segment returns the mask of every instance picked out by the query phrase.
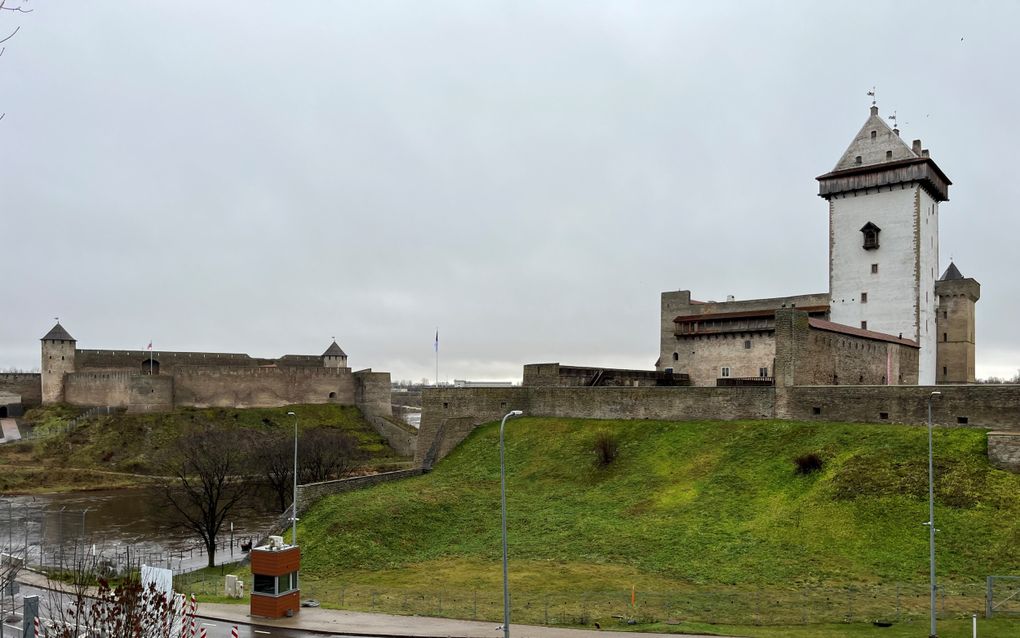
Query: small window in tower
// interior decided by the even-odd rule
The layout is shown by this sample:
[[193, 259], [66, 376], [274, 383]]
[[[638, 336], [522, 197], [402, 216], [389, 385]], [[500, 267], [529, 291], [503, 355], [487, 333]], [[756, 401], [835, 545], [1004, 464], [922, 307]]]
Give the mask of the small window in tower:
[[892, 152], [891, 150], [887, 150], [886, 153], [886, 159], [892, 159]]
[[867, 321], [861, 321], [861, 329], [867, 329]]
[[744, 349], [750, 349], [751, 347], [751, 340], [745, 340], [744, 343]]
[[944, 342], [948, 342], [948, 337], [947, 333], [943, 333], [943, 340]]
[[859, 165], [862, 164], [862, 156], [856, 156], [855, 159], [855, 164]]
[[943, 375], [944, 377], [947, 376], [947, 368], [945, 365], [943, 368]]
[[878, 274], [879, 270], [879, 266], [876, 262], [876, 264], [871, 264], [871, 273], [874, 274]]
[[876, 139], [877, 135], [877, 131], [873, 130], [871, 132], [871, 139]]
[[722, 367], [721, 370], [721, 377], [729, 377], [730, 375], [730, 368], [728, 367]]
[[943, 311], [942, 314], [943, 319], [947, 319], [947, 311]]
[[879, 234], [881, 230], [878, 226], [871, 222], [869, 222], [860, 229], [863, 235], [863, 248], [867, 250], [875, 249], [879, 248]]
[[768, 377], [768, 368], [766, 367], [760, 367], [759, 370], [759, 377]]
[[674, 352], [672, 356], [673, 360], [674, 361], [678, 361], [679, 357], [678, 352]]
[[867, 292], [863, 292], [861, 293], [861, 297], [860, 299], [861, 303], [867, 303], [868, 301], [868, 294]]

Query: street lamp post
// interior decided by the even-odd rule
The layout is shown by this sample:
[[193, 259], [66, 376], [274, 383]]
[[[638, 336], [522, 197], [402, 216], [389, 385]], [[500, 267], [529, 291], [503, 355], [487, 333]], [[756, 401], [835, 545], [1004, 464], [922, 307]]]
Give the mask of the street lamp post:
[[297, 502], [298, 468], [298, 420], [294, 411], [288, 411], [287, 416], [294, 416], [294, 455], [293, 478], [292, 518], [292, 545], [296, 545], [296, 529], [298, 518]]
[[928, 466], [929, 520], [927, 524], [929, 529], [930, 579], [930, 638], [937, 638], [936, 617], [936, 601], [937, 591], [935, 561], [935, 539], [934, 494], [933, 449], [933, 435], [932, 398], [941, 397], [941, 391], [932, 391], [927, 400], [928, 415]]
[[505, 424], [509, 418], [520, 416], [524, 413], [519, 410], [514, 410], [503, 416], [499, 430], [501, 495], [502, 533], [503, 589], [504, 593], [504, 615], [503, 630], [504, 638], [509, 638], [510, 608], [510, 601], [508, 585], [508, 566], [507, 533], [506, 489], [504, 432]]

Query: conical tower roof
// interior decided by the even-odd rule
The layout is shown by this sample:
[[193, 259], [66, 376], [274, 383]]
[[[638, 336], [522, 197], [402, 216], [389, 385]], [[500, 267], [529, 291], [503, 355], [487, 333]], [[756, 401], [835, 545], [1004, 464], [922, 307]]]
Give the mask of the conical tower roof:
[[[879, 115], [877, 106], [872, 106], [869, 117], [833, 169], [833, 172], [908, 159], [915, 159], [919, 157]], [[856, 161], [858, 157], [862, 158], [860, 162]]]
[[58, 321], [55, 325], [41, 340], [45, 341], [48, 340], [55, 340], [76, 342], [76, 341]]
[[329, 348], [323, 353], [322, 357], [328, 357], [332, 356], [339, 357], [346, 357], [346, 354], [339, 346], [334, 339]]
[[951, 262], [940, 278], [939, 281], [961, 280], [965, 278], [953, 262]]

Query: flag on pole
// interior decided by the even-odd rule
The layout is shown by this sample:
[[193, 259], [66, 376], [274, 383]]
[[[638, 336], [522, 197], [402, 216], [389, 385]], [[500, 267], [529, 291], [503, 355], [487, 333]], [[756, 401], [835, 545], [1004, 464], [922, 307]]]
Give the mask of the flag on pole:
[[151, 351], [153, 347], [153, 344], [151, 340], [150, 341], [147, 347], [147, 350]]
[[438, 353], [439, 343], [438, 327], [435, 334], [434, 350]]

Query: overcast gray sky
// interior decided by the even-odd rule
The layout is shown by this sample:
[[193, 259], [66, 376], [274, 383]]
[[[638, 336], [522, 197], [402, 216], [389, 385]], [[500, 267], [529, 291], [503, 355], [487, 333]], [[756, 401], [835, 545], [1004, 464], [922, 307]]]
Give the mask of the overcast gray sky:
[[868, 89], [876, 85], [883, 116], [897, 111], [905, 140], [920, 137], [955, 185], [941, 211], [942, 257], [983, 284], [978, 311], [978, 376], [1012, 376], [1020, 366], [1020, 338], [1016, 326], [1020, 182], [1016, 177], [1020, 89], [1012, 69], [1020, 55], [1020, 5], [952, 2], [753, 3], [737, 2], [335, 2], [67, 2], [31, 0], [32, 14], [0, 14], [0, 32], [21, 26], [0, 61], [0, 208], [4, 309], [0, 317], [0, 368], [38, 368], [40, 339], [57, 315], [83, 348], [182, 350], [245, 352], [258, 356], [323, 352], [334, 334], [355, 367], [388, 370], [395, 379], [434, 378], [433, 336], [440, 328], [440, 379], [519, 379], [522, 363], [539, 361], [650, 368], [657, 357], [659, 293], [689, 287], [699, 299], [744, 298], [827, 290], [827, 207], [813, 178], [831, 169], [868, 115]]

